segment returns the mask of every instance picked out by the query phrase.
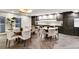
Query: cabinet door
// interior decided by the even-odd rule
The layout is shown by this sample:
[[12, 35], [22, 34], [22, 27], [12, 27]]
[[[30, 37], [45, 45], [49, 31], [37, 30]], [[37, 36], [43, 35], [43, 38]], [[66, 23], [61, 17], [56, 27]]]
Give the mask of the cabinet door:
[[64, 14], [63, 23], [64, 33], [73, 35], [74, 33], [74, 19], [72, 15], [70, 14], [66, 14], [65, 16]]

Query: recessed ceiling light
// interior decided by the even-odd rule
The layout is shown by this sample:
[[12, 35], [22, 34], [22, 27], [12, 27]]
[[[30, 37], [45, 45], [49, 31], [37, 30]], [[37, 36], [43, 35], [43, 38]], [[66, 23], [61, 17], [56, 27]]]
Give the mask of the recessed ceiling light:
[[29, 9], [28, 8], [27, 13], [31, 13], [32, 11], [33, 10]]
[[42, 16], [37, 17], [40, 19], [42, 19]]
[[79, 10], [75, 10], [72, 12], [77, 13], [79, 12]]

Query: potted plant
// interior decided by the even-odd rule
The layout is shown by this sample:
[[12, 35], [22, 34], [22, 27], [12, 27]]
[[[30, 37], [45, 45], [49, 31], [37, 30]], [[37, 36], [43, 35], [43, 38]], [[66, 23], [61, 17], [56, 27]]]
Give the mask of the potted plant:
[[8, 21], [11, 27], [11, 30], [13, 30], [13, 27], [15, 20], [14, 18], [7, 18]]

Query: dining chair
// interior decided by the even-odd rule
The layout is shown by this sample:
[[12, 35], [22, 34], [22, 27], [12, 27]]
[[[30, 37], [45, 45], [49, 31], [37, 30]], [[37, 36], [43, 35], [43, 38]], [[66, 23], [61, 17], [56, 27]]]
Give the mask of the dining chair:
[[20, 32], [20, 28], [17, 27], [13, 29], [13, 32]]
[[42, 28], [41, 27], [39, 33], [40, 31], [40, 37], [43, 41], [44, 40], [46, 32], [44, 32], [46, 31]]
[[7, 35], [6, 46], [8, 45], [9, 48], [12, 40], [13, 41], [15, 46], [15, 39], [19, 37], [18, 36], [14, 36], [14, 32], [10, 31], [7, 31]]
[[48, 35], [50, 38], [50, 36], [55, 40], [57, 40], [58, 36], [58, 32], [57, 28], [53, 28], [49, 29]]
[[56, 28], [55, 33], [56, 34], [55, 39], [58, 40], [59, 40], [59, 35], [58, 28]]
[[35, 27], [33, 25], [31, 31], [33, 36], [34, 34], [35, 36]]
[[31, 31], [22, 31], [22, 36], [19, 36], [19, 38], [23, 40], [24, 46], [26, 45], [26, 42], [29, 38], [31, 43], [31, 41], [30, 37], [31, 39]]

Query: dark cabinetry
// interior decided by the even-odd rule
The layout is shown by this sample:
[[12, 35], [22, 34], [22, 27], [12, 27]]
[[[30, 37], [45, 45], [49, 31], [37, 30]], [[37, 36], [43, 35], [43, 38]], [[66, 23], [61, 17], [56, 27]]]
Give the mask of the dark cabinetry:
[[33, 16], [31, 17], [32, 21], [33, 22], [31, 22], [34, 27], [36, 24], [37, 19], [38, 21], [38, 17], [37, 16]]
[[79, 14], [73, 15], [73, 13], [71, 12], [67, 12], [62, 14], [63, 16], [63, 25], [59, 30], [61, 33], [71, 35], [79, 35], [79, 28], [74, 27], [74, 18], [78, 17], [77, 18], [79, 17]]
[[74, 19], [72, 13], [66, 13], [68, 14], [63, 14], [63, 33], [73, 35], [74, 33]]

